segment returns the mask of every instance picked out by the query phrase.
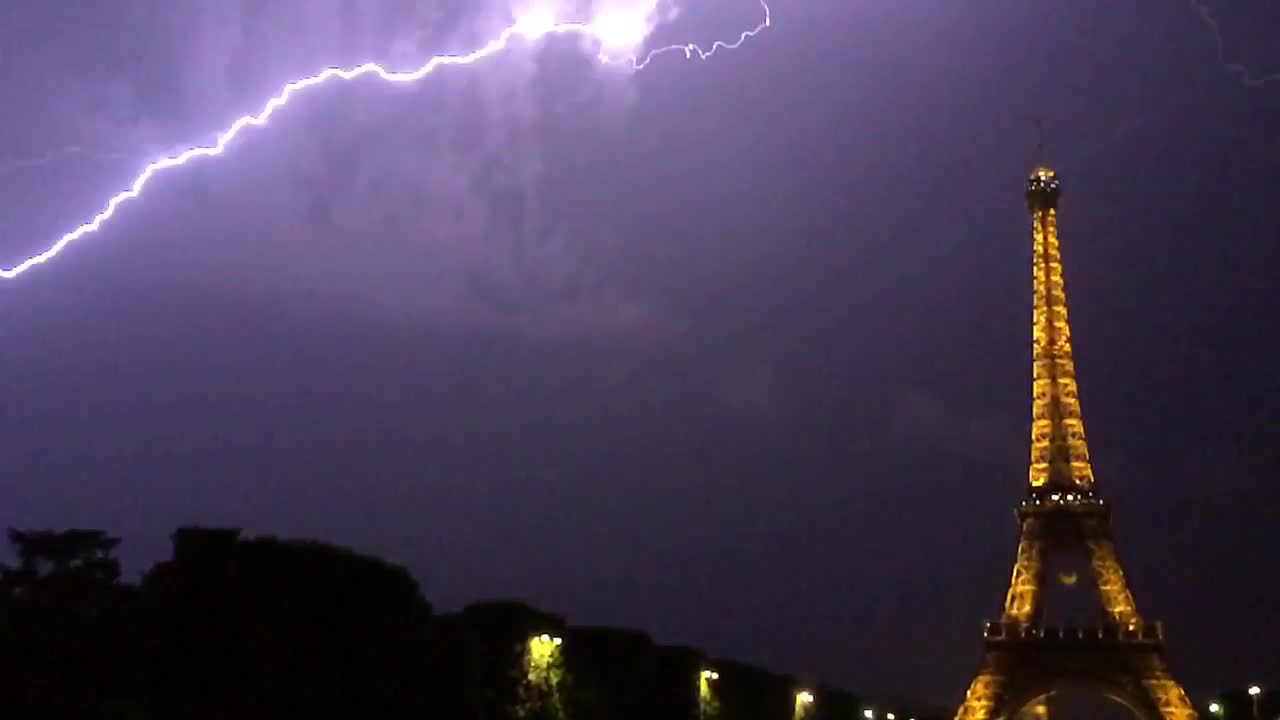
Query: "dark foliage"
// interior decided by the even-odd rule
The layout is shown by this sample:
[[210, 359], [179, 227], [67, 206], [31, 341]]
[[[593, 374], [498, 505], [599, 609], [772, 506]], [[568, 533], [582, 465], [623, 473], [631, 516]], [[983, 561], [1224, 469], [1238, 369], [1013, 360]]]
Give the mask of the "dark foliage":
[[[747, 666], [710, 661], [694, 649], [656, 646], [646, 634], [630, 631], [566, 626], [563, 619], [516, 602], [475, 603], [456, 614], [436, 616], [406, 569], [341, 548], [316, 543], [242, 537], [237, 529], [180, 528], [174, 535], [174, 557], [153, 567], [137, 586], [123, 583], [113, 552], [120, 540], [98, 531], [9, 532], [18, 563], [0, 569], [0, 694], [4, 718], [182, 718], [186, 720], [281, 718], [286, 717], [651, 720], [697, 720], [702, 712], [698, 677], [705, 668], [716, 666], [717, 717], [726, 720], [793, 720], [798, 681]], [[809, 720], [858, 717], [859, 700], [835, 689], [822, 688]], [[555, 639], [555, 672], [544, 673], [541, 687], [532, 687], [531, 642], [542, 636]]]

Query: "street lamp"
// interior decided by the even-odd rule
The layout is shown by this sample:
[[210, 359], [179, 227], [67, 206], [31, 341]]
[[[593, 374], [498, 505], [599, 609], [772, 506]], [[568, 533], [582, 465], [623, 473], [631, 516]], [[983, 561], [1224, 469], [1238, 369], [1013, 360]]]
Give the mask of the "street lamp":
[[815, 702], [815, 696], [808, 690], [796, 692], [793, 716], [793, 720], [803, 720], [810, 717], [810, 706]]
[[1252, 703], [1253, 716], [1254, 720], [1259, 720], [1259, 704], [1262, 691], [1259, 685], [1254, 684], [1247, 687], [1247, 694], [1251, 697]]
[[1221, 716], [1223, 713], [1223, 709], [1221, 704], [1217, 701], [1209, 702], [1208, 709], [1210, 713], [1216, 716]]

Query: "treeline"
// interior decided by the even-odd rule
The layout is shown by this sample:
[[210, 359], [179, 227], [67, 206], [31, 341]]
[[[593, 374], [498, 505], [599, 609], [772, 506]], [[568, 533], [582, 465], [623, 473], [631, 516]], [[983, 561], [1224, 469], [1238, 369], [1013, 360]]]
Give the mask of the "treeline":
[[435, 615], [407, 570], [375, 558], [320, 543], [242, 537], [239, 530], [187, 528], [175, 532], [173, 557], [156, 565], [136, 584], [124, 583], [114, 552], [120, 540], [99, 531], [9, 532], [17, 563], [0, 568], [0, 718], [236, 719], [333, 717], [486, 720], [866, 720], [911, 720], [911, 711], [899, 708], [895, 716], [845, 692], [730, 662], [708, 659], [695, 649], [656, 646], [646, 634], [624, 630], [567, 626], [562, 618], [516, 603], [477, 603], [456, 614]]

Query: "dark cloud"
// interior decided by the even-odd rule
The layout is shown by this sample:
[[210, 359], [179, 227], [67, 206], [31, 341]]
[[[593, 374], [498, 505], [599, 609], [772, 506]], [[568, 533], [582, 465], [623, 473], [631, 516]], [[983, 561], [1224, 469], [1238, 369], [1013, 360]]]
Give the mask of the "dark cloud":
[[[222, 247], [250, 245], [255, 267], [240, 270], [275, 283], [283, 273], [322, 292], [319, 302], [354, 303], [416, 323], [497, 327], [535, 335], [638, 334], [657, 339], [679, 331], [659, 302], [604, 266], [615, 253], [619, 235], [606, 218], [586, 218], [575, 212], [577, 187], [553, 186], [553, 175], [571, 177], [582, 151], [547, 145], [547, 134], [575, 134], [603, 149], [628, 97], [626, 72], [601, 70], [590, 55], [554, 41], [548, 49], [521, 44], [487, 61], [482, 72], [443, 67], [431, 81], [411, 87], [388, 86], [371, 78], [339, 92], [326, 88], [299, 96], [264, 128], [247, 130], [229, 150], [239, 164], [235, 170], [191, 168], [200, 188], [193, 194], [147, 189], [202, 220], [198, 235]], [[175, 127], [224, 127], [240, 112], [257, 109], [284, 81], [335, 64], [349, 66], [372, 59], [396, 68], [414, 68], [436, 53], [465, 51], [480, 45], [511, 19], [509, 6], [470, 7], [451, 19], [437, 5], [309, 0], [273, 3], [188, 3], [166, 8], [145, 22], [165, 41], [142, 42], [135, 52], [162, 72], [119, 74], [137, 79], [100, 85], [71, 63], [50, 107], [34, 97], [30, 105], [74, 121], [65, 133], [85, 143], [10, 160], [6, 172], [63, 164], [64, 170], [87, 151], [135, 168], [145, 157], [183, 147]], [[573, 93], [551, 96], [545, 76], [578, 75]], [[125, 36], [143, 35], [140, 16], [126, 12], [115, 22]], [[212, 132], [187, 141], [210, 142]], [[71, 112], [75, 104], [99, 112]], [[153, 184], [180, 182], [164, 176]]]
[[[1247, 87], [1218, 57], [1213, 34], [1191, 4], [819, 0], [778, 4], [775, 27], [742, 50], [701, 63], [673, 54], [637, 76], [600, 66], [573, 40], [515, 49], [474, 72], [444, 72], [411, 88], [363, 81], [310, 92], [221, 158], [165, 174], [103, 230], [20, 280], [0, 282], [0, 525], [105, 526], [126, 536], [125, 560], [135, 570], [167, 552], [167, 534], [177, 522], [241, 523], [254, 532], [320, 537], [405, 561], [441, 609], [491, 594], [520, 595], [582, 621], [643, 626], [659, 637], [864, 688], [955, 702], [978, 661], [980, 619], [998, 610], [1016, 541], [1010, 511], [1025, 484], [1029, 437], [1030, 244], [1020, 185], [1037, 152], [1033, 118], [1044, 118], [1050, 163], [1063, 169], [1063, 252], [1081, 393], [1099, 489], [1115, 509], [1120, 551], [1144, 612], [1167, 621], [1175, 669], [1197, 698], [1243, 677], [1277, 675], [1274, 629], [1258, 623], [1275, 583], [1255, 566], [1259, 548], [1275, 546], [1277, 383], [1272, 360], [1277, 224], [1274, 199], [1280, 84]], [[301, 72], [375, 57], [404, 68], [433, 52], [466, 50], [501, 25], [510, 7], [463, 2], [46, 2], [0, 4], [0, 257], [22, 258], [89, 215], [159, 150], [202, 140]], [[1274, 71], [1272, 11], [1212, 0], [1229, 58], [1248, 58], [1253, 75]], [[686, 3], [654, 40], [711, 42], [759, 19], [753, 1]]]

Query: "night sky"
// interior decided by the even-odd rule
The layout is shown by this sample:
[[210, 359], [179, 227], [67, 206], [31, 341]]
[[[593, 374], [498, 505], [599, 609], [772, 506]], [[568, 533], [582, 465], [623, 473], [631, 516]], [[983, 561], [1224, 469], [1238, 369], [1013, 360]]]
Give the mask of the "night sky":
[[[582, 622], [646, 628], [654, 637], [867, 691], [957, 703], [979, 659], [981, 619], [999, 611], [1015, 549], [1013, 507], [1025, 490], [1030, 408], [1030, 234], [1021, 187], [1036, 158], [1036, 117], [1065, 188], [1060, 226], [1082, 402], [1100, 493], [1115, 506], [1118, 548], [1143, 614], [1167, 622], [1171, 664], [1198, 702], [1221, 686], [1280, 680], [1276, 569], [1280, 403], [1275, 287], [1280, 249], [1280, 82], [1253, 82], [1280, 71], [1280, 5], [1266, 0], [1210, 1], [1230, 69], [1220, 58], [1213, 29], [1188, 1], [777, 0], [774, 28], [739, 50], [700, 64], [672, 56], [635, 75], [598, 66], [574, 39], [518, 47], [482, 66], [442, 72], [411, 88], [364, 81], [312, 91], [219, 158], [168, 173], [105, 228], [39, 269], [0, 284], [0, 525], [104, 527], [127, 538], [120, 552], [132, 574], [168, 554], [171, 528], [191, 522], [341, 543], [406, 564], [441, 611], [483, 598], [519, 597]], [[6, 268], [89, 217], [147, 161], [210, 136], [298, 74], [372, 58], [410, 68], [436, 52], [468, 50], [503, 25], [510, 6], [459, 2], [52, 0], [0, 5], [0, 259]], [[730, 39], [760, 18], [753, 0], [706, 0], [656, 30], [653, 43]]]

